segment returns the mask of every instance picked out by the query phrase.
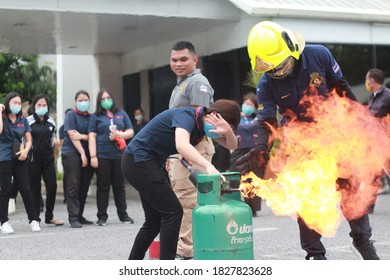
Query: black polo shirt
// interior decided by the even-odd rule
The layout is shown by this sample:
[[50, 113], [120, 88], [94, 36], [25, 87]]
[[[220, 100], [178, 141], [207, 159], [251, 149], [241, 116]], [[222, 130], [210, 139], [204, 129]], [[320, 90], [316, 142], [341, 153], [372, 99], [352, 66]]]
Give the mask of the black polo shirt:
[[30, 151], [30, 162], [39, 164], [48, 163], [54, 162], [54, 157], [53, 150], [54, 140], [56, 133], [56, 126], [54, 120], [46, 114], [42, 120], [35, 114], [28, 116], [27, 119], [31, 128], [32, 141], [33, 145]]

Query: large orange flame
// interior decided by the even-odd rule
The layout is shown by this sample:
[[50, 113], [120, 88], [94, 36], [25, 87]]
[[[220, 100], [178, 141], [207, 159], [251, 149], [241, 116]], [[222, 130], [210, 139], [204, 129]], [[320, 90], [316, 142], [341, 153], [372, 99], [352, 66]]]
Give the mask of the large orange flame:
[[[373, 203], [377, 192], [378, 180], [387, 168], [390, 156], [390, 118], [378, 119], [372, 116], [366, 107], [358, 103], [332, 93], [326, 98], [314, 94], [305, 96], [302, 101], [307, 107], [306, 116], [312, 118], [313, 122], [301, 122], [293, 120], [286, 126], [273, 131], [273, 136], [281, 140], [281, 147], [271, 156], [270, 167], [277, 177], [266, 180], [258, 178], [252, 173], [242, 176], [242, 183], [239, 187], [245, 196], [251, 196], [255, 194], [265, 199], [276, 215], [289, 215], [301, 217], [310, 228], [325, 236], [334, 236], [340, 222], [340, 207], [344, 216], [349, 220], [358, 218], [367, 212], [368, 207]], [[336, 186], [337, 178], [347, 178], [351, 187]]]

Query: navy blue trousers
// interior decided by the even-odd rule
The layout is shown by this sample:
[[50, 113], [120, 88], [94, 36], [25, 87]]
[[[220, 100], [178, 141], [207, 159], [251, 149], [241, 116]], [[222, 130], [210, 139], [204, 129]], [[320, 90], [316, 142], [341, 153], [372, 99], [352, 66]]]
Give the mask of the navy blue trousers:
[[183, 211], [182, 207], [161, 167], [155, 160], [151, 160], [135, 163], [132, 155], [125, 153], [122, 159], [122, 171], [127, 181], [139, 192], [142, 204], [145, 214], [145, 221], [138, 233], [135, 239], [129, 258], [131, 260], [144, 260], [145, 254], [155, 237], [160, 233], [160, 260], [171, 260], [175, 259], [177, 246]]

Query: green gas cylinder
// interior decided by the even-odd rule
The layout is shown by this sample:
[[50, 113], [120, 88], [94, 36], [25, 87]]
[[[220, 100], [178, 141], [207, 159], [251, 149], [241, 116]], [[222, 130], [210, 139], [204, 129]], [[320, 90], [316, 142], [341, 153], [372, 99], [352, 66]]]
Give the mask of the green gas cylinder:
[[221, 180], [219, 175], [213, 175], [201, 174], [197, 175], [198, 205], [193, 211], [193, 247], [195, 260], [254, 260], [253, 247], [252, 218], [252, 212], [249, 206], [243, 202], [239, 192], [225, 193], [229, 188], [229, 181], [241, 179], [238, 172], [226, 172], [222, 173], [228, 181], [221, 185]]

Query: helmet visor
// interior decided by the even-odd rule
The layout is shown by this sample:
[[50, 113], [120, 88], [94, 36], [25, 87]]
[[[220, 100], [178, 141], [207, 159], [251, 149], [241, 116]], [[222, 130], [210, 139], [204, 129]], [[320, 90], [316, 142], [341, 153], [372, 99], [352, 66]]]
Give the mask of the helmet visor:
[[294, 68], [294, 58], [290, 56], [284, 60], [279, 66], [273, 69], [266, 72], [266, 73], [270, 78], [277, 79], [282, 79], [290, 75], [292, 72]]
[[275, 66], [271, 63], [265, 61], [258, 56], [255, 56], [255, 57], [254, 61], [251, 61], [252, 67], [254, 71], [259, 73], [263, 73], [267, 71], [268, 71], [274, 67]]

